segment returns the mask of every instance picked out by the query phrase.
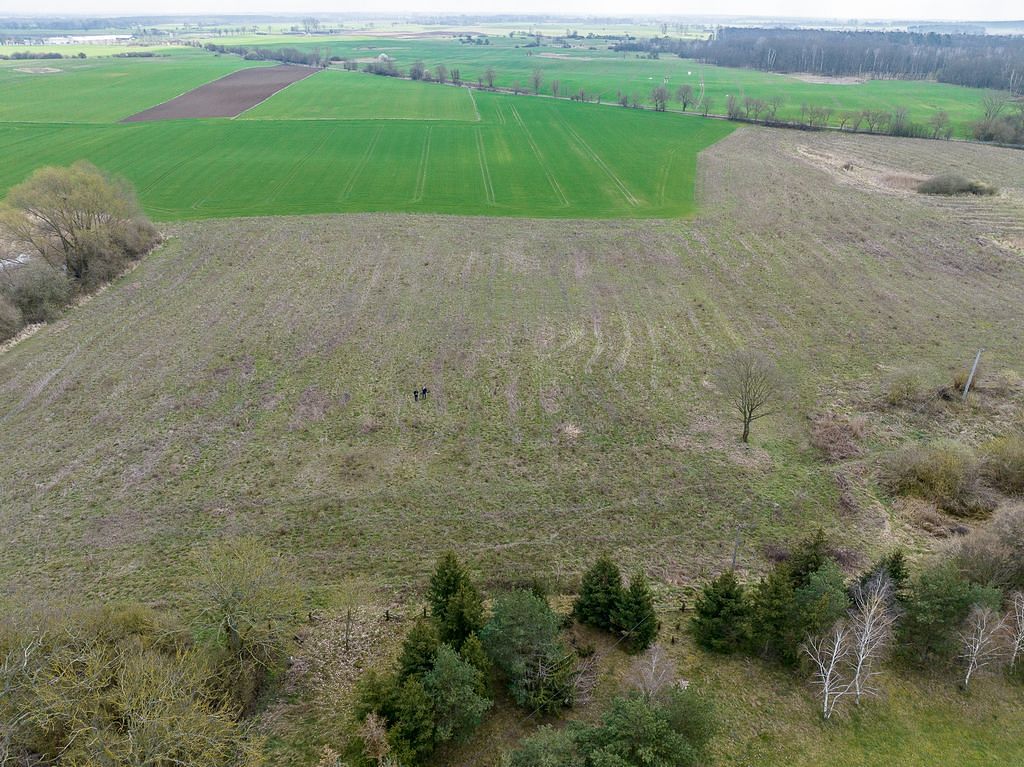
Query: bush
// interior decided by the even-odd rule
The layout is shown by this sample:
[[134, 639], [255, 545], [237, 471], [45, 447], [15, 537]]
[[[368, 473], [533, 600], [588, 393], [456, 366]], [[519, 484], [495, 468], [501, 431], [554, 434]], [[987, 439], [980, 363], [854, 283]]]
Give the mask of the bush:
[[11, 297], [20, 310], [25, 322], [30, 323], [47, 322], [57, 317], [62, 310], [71, 300], [73, 293], [73, 285], [64, 273], [54, 268], [44, 260], [36, 258], [16, 270], [12, 276]]
[[579, 595], [574, 604], [574, 614], [580, 622], [605, 630], [611, 630], [613, 625], [613, 613], [623, 594], [622, 578], [619, 568], [610, 558], [602, 556], [583, 576]]
[[987, 528], [977, 529], [952, 545], [950, 552], [950, 558], [963, 577], [977, 584], [997, 587], [1007, 590], [1024, 589], [1024, 505], [1003, 507], [995, 513]]
[[423, 678], [423, 687], [433, 703], [435, 726], [435, 738], [439, 742], [463, 739], [480, 725], [484, 715], [491, 705], [491, 701], [479, 694], [481, 673], [470, 664], [462, 660], [450, 646], [442, 645], [437, 652], [433, 668]]
[[982, 467], [983, 476], [995, 487], [1010, 494], [1024, 494], [1024, 435], [1017, 433], [994, 439], [983, 448]]
[[211, 686], [208, 658], [188, 640], [188, 633], [143, 605], [127, 605], [77, 609], [11, 619], [0, 625], [0, 756], [6, 764], [99, 764], [128, 767], [139, 763], [141, 745], [153, 763], [241, 765], [252, 751], [237, 720], [238, 708], [219, 697]]
[[908, 370], [902, 370], [896, 372], [885, 382], [883, 392], [885, 399], [890, 405], [897, 406], [909, 405], [921, 401], [923, 393], [923, 386], [920, 375], [916, 371]]
[[544, 725], [523, 741], [515, 751], [506, 755], [502, 762], [502, 767], [585, 767], [585, 761], [577, 746], [573, 731], [569, 729], [555, 729], [549, 725]]
[[18, 308], [6, 295], [0, 294], [0, 342], [4, 341], [17, 335], [24, 326], [24, 323], [21, 312]]
[[970, 180], [957, 174], [941, 174], [928, 179], [918, 185], [917, 191], [923, 194], [951, 196], [968, 194], [983, 196], [988, 196], [996, 194], [998, 189], [992, 186], [978, 181]]
[[893, 454], [883, 472], [883, 482], [889, 491], [898, 495], [911, 495], [931, 501], [944, 510], [954, 514], [966, 515], [989, 511], [991, 507], [981, 488], [979, 465], [971, 451], [955, 442], [943, 441], [927, 445], [913, 445]]
[[749, 631], [749, 607], [744, 590], [732, 571], [727, 571], [706, 586], [695, 603], [695, 615], [691, 623], [692, 630], [696, 643], [705, 649], [717, 652], [729, 653], [738, 651], [746, 645]]
[[811, 425], [811, 442], [814, 447], [824, 454], [829, 461], [840, 461], [860, 455], [861, 451], [858, 443], [863, 439], [867, 422], [863, 417], [851, 418], [833, 413], [824, 413], [813, 418]]

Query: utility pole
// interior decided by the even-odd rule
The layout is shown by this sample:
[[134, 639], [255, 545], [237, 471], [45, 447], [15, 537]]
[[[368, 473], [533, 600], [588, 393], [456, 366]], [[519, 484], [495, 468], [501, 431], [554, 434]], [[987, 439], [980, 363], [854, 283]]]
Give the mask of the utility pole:
[[969, 391], [973, 382], [984, 348], [978, 349], [978, 351], [963, 391], [962, 401], [966, 402], [968, 397]]

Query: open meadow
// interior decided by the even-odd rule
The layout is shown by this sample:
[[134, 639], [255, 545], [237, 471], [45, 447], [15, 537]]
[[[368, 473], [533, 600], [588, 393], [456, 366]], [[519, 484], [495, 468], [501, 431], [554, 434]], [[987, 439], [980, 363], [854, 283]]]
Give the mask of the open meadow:
[[[3, 531], [0, 602], [20, 603], [45, 593], [109, 600], [132, 598], [175, 607], [189, 552], [225, 535], [256, 534], [295, 557], [320, 609], [331, 613], [348, 605], [376, 614], [416, 609], [416, 593], [439, 552], [454, 546], [493, 590], [540, 572], [571, 589], [596, 550], [613, 550], [624, 565], [641, 564], [655, 580], [668, 627], [679, 593], [728, 565], [737, 523], [744, 525], [739, 567], [749, 576], [763, 571], [768, 551], [820, 526], [860, 565], [897, 542], [921, 553], [938, 545], [911, 512], [879, 493], [868, 459], [828, 467], [808, 442], [807, 415], [825, 408], [867, 414], [869, 449], [883, 452], [909, 435], [998, 434], [1020, 393], [986, 395], [929, 422], [883, 405], [878, 391], [888, 372], [913, 363], [938, 383], [982, 345], [992, 374], [1019, 366], [1024, 347], [1019, 317], [1005, 309], [1024, 303], [1024, 156], [1011, 150], [907, 140], [789, 132], [743, 127], [700, 155], [700, 215], [683, 221], [532, 220], [400, 215], [308, 216], [166, 224], [169, 242], [92, 300], [0, 355], [0, 527]], [[721, 764], [816, 764], [823, 747], [836, 765], [927, 764], [922, 744], [951, 743], [964, 717], [962, 698], [926, 679], [906, 681], [863, 717], [819, 735], [810, 694], [787, 677], [755, 670], [787, 737], [764, 732], [762, 693], [746, 690], [747, 662], [701, 667], [699, 654], [681, 637], [680, 666], [716, 693], [728, 728], [713, 744]], [[750, 450], [736, 445], [736, 424], [714, 390], [712, 373], [723, 352], [743, 343], [776, 353], [790, 377], [792, 397], [783, 414], [759, 423]], [[276, 763], [312, 764], [321, 745], [344, 737], [343, 719], [330, 719], [302, 680], [267, 723]], [[997, 682], [959, 754], [964, 765], [1020, 759], [1021, 695]], [[965, 166], [1004, 191], [996, 197], [938, 201], [908, 192], [903, 181]], [[498, 716], [492, 742], [510, 742], [526, 724]], [[478, 100], [484, 119], [508, 101], [494, 96]], [[238, 120], [232, 130], [266, 130], [264, 122]], [[429, 386], [430, 399], [414, 403], [410, 390]]]

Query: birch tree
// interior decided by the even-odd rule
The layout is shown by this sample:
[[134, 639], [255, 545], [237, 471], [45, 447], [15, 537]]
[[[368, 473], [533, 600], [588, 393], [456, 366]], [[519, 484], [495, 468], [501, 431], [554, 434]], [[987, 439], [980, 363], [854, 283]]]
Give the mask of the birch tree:
[[850, 612], [852, 689], [856, 704], [860, 704], [862, 696], [877, 694], [877, 690], [872, 684], [872, 679], [878, 675], [877, 666], [891, 644], [896, 616], [896, 612], [893, 606], [895, 590], [892, 580], [887, 574], [880, 572], [871, 577], [866, 583], [855, 586], [853, 594], [854, 606]]
[[851, 641], [851, 627], [844, 621], [837, 621], [825, 634], [808, 638], [801, 647], [810, 660], [814, 669], [813, 682], [822, 701], [822, 713], [825, 720], [829, 719], [841, 698], [850, 692], [852, 685], [845, 673], [849, 666], [852, 645]]
[[1004, 622], [1004, 629], [1008, 637], [1008, 664], [1011, 670], [1016, 670], [1017, 664], [1024, 660], [1024, 592], [1013, 592], [1010, 598], [1010, 610]]
[[963, 686], [966, 689], [975, 673], [986, 666], [991, 665], [999, 659], [1001, 654], [998, 639], [1003, 627], [1003, 620], [989, 607], [974, 604], [959, 634], [961, 648], [960, 657], [965, 667]]

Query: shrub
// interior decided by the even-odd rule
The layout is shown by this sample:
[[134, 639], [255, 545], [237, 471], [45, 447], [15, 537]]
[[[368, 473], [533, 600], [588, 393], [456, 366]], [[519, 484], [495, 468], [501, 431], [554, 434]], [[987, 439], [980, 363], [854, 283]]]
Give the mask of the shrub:
[[613, 623], [613, 613], [623, 594], [622, 578], [619, 568], [610, 558], [602, 556], [583, 576], [579, 595], [574, 604], [574, 613], [580, 622], [605, 630], [611, 630]]
[[24, 322], [20, 310], [6, 295], [0, 294], [0, 341], [4, 341], [17, 335], [24, 326]]
[[54, 319], [71, 300], [74, 286], [64, 273], [54, 268], [42, 259], [33, 259], [15, 271], [12, 277], [11, 297], [20, 310], [25, 322], [30, 323], [46, 322]]
[[970, 450], [952, 441], [942, 441], [928, 445], [913, 445], [893, 454], [883, 472], [883, 482], [891, 493], [902, 495], [911, 495], [932, 501], [944, 510], [961, 516], [991, 510], [982, 492], [978, 462]]
[[896, 371], [885, 383], [883, 393], [886, 400], [892, 406], [901, 406], [911, 404], [922, 400], [923, 386], [920, 375], [916, 371], [908, 370]]
[[944, 562], [921, 571], [913, 581], [909, 596], [904, 602], [904, 613], [897, 627], [897, 645], [899, 654], [908, 662], [922, 665], [930, 661], [951, 662], [957, 651], [956, 632], [965, 619], [972, 605], [978, 604], [998, 608], [1001, 601], [1000, 590], [969, 583], [951, 563]]
[[744, 590], [732, 571], [726, 571], [703, 589], [695, 604], [695, 615], [691, 624], [694, 637], [699, 646], [712, 651], [728, 653], [737, 651], [746, 645], [749, 628], [749, 607]]
[[1024, 505], [1003, 507], [995, 513], [987, 528], [977, 529], [955, 543], [950, 550], [950, 558], [963, 576], [974, 583], [1002, 588], [1007, 590], [1024, 589]]
[[996, 194], [998, 190], [997, 188], [979, 181], [971, 180], [957, 174], [941, 174], [925, 180], [918, 185], [917, 191], [923, 194], [951, 196], [969, 194], [973, 195], [988, 196]]
[[613, 628], [624, 640], [628, 650], [635, 653], [647, 649], [657, 637], [659, 625], [654, 607], [653, 597], [643, 572], [638, 569], [631, 579], [629, 587], [625, 590], [615, 607], [612, 618]]
[[904, 551], [900, 548], [896, 548], [880, 557], [874, 564], [863, 573], [860, 579], [861, 586], [866, 585], [871, 578], [881, 573], [887, 576], [892, 583], [894, 595], [900, 600], [905, 594], [909, 578], [909, 572]]
[[991, 440], [983, 449], [982, 472], [986, 479], [995, 487], [1007, 493], [1018, 494], [1024, 493], [1024, 435], [1015, 433]]
[[515, 751], [507, 754], [502, 762], [502, 767], [585, 767], [585, 761], [577, 746], [573, 731], [569, 728], [557, 729], [545, 724], [523, 741]]
[[862, 417], [852, 418], [831, 413], [824, 413], [813, 418], [811, 424], [811, 442], [814, 447], [824, 454], [829, 461], [839, 461], [858, 456], [861, 452], [859, 444], [864, 435], [866, 422]]

